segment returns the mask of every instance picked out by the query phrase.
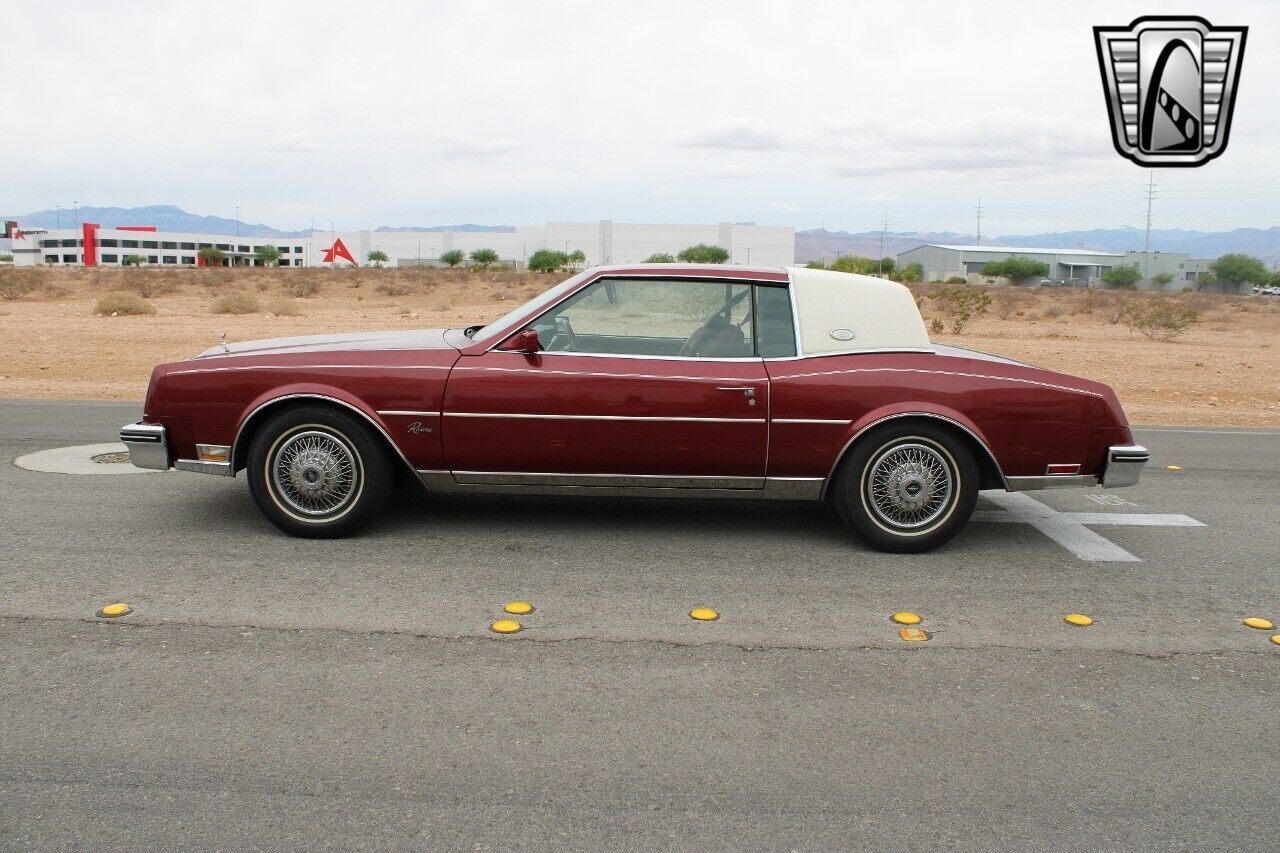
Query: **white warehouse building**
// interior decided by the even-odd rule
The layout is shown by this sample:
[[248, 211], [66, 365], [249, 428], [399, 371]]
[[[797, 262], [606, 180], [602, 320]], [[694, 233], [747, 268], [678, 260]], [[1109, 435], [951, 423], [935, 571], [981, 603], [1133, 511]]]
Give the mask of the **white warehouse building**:
[[313, 267], [346, 264], [368, 265], [369, 252], [382, 251], [392, 267], [437, 263], [445, 251], [491, 249], [505, 262], [523, 265], [531, 254], [543, 248], [571, 253], [580, 249], [588, 265], [641, 262], [658, 252], [675, 255], [687, 247], [701, 242], [727, 249], [730, 263], [785, 267], [795, 263], [795, 235], [794, 228], [735, 223], [704, 225], [633, 224], [604, 221], [582, 223], [553, 222], [538, 226], [517, 226], [514, 231], [312, 231], [309, 237], [260, 237], [162, 232], [146, 225], [109, 228], [87, 222], [78, 228], [17, 230], [12, 249], [15, 265], [123, 266], [129, 256], [140, 256], [146, 264], [164, 266], [204, 266], [200, 250], [213, 247], [223, 253], [224, 265], [261, 265], [254, 255], [259, 246], [274, 246], [280, 252], [280, 266]]
[[1049, 268], [1047, 277], [1056, 281], [1068, 281], [1081, 284], [1090, 284], [1111, 267], [1127, 263], [1125, 254], [1074, 249], [1032, 248], [993, 246], [927, 244], [898, 254], [898, 266], [904, 266], [911, 263], [920, 263], [924, 281], [946, 280], [953, 277], [981, 276], [987, 263], [1006, 259], [1013, 256], [1029, 258], [1047, 264]]

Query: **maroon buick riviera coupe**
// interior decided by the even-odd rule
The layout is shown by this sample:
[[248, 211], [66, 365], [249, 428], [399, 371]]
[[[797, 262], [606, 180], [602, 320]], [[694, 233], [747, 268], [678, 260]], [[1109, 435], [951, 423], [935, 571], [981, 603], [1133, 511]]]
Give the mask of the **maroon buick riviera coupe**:
[[159, 365], [153, 372], [141, 421], [120, 432], [136, 466], [231, 476], [245, 469], [253, 499], [272, 523], [294, 536], [331, 537], [353, 533], [379, 514], [397, 477], [417, 478], [430, 491], [833, 501], [845, 523], [874, 548], [903, 552], [927, 551], [949, 540], [970, 518], [980, 490], [1134, 485], [1149, 455], [1135, 444], [1115, 394], [1105, 385], [989, 355], [931, 343], [910, 291], [887, 280], [820, 270], [681, 265], [593, 267], [489, 324], [465, 329], [348, 334], [222, 344], [186, 361]]

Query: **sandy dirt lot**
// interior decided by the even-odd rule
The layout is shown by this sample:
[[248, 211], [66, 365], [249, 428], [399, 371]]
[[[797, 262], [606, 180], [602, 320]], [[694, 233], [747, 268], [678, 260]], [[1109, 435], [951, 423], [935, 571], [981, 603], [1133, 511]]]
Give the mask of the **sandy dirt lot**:
[[[504, 271], [424, 270], [0, 270], [0, 342], [0, 398], [140, 399], [153, 364], [186, 358], [215, 343], [224, 330], [229, 341], [340, 331], [460, 326], [490, 320], [557, 282], [561, 277]], [[1172, 342], [1151, 341], [1112, 319], [1128, 304], [1153, 297], [1147, 294], [1004, 289], [993, 290], [994, 304], [960, 334], [934, 334], [938, 341], [1000, 354], [1057, 370], [1101, 380], [1114, 386], [1134, 424], [1158, 424], [1280, 427], [1280, 299], [1179, 293], [1173, 300], [1200, 313], [1198, 324]], [[156, 313], [143, 316], [99, 316], [93, 312], [99, 298], [109, 292], [131, 289], [145, 291]], [[240, 289], [255, 296], [262, 306], [256, 314], [213, 314], [214, 300]], [[927, 320], [937, 315], [930, 285], [919, 289]]]

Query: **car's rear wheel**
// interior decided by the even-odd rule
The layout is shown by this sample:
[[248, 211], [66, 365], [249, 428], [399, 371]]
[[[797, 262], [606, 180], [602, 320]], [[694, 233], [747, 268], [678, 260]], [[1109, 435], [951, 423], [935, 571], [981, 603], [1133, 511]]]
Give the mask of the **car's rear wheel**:
[[291, 407], [270, 418], [256, 434], [250, 448], [248, 466], [250, 491], [263, 514], [280, 529], [295, 536], [325, 538], [346, 536], [362, 528], [385, 506], [393, 481], [393, 472], [385, 448], [366, 426], [349, 414], [321, 406]]
[[967, 523], [977, 502], [979, 467], [965, 441], [944, 427], [915, 423], [882, 426], [862, 438], [844, 461], [833, 484], [833, 500], [842, 519], [860, 538], [879, 550], [904, 553], [929, 551], [947, 542]]

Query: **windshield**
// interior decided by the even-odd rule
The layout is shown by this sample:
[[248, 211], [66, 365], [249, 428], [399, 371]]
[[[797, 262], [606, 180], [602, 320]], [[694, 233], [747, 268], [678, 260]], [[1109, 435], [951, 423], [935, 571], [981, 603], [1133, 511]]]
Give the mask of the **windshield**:
[[474, 332], [471, 337], [476, 341], [483, 341], [495, 337], [516, 319], [527, 314], [538, 313], [557, 300], [583, 280], [585, 273], [579, 273], [512, 310]]

